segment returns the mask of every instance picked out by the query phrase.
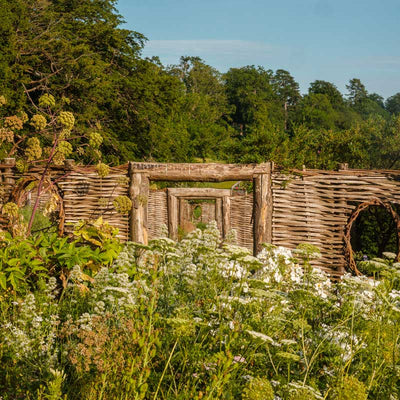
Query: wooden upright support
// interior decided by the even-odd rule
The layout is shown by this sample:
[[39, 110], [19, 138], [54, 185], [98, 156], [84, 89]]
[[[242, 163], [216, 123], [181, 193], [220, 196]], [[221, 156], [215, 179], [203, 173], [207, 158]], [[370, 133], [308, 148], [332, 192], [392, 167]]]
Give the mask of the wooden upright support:
[[[346, 207], [347, 203], [345, 199], [346, 197], [346, 192], [342, 189], [337, 189], [337, 191], [340, 197], [338, 201], [338, 204], [342, 209]], [[345, 229], [345, 225], [348, 217], [344, 211], [337, 216], [343, 218], [343, 222], [340, 226], [344, 229], [342, 230], [343, 240], [344, 240]], [[337, 268], [337, 272], [341, 275], [344, 275], [346, 271], [346, 267], [345, 269], [346, 263], [344, 259], [343, 259], [341, 264], [338, 264]], [[348, 163], [340, 163], [339, 166], [339, 171], [348, 171]]]
[[132, 163], [130, 163], [129, 170], [130, 179], [129, 196], [133, 204], [130, 215], [130, 240], [139, 243], [147, 244], [148, 240], [147, 229], [147, 207], [149, 191], [149, 178], [143, 173], [133, 172]]
[[215, 219], [217, 223], [218, 230], [220, 231], [222, 236], [224, 237], [223, 227], [222, 220], [223, 222], [222, 213], [222, 199], [220, 198], [216, 198], [215, 201]]
[[230, 215], [230, 196], [224, 196], [222, 199], [222, 223], [223, 227], [222, 231], [223, 237], [226, 237], [231, 228]]
[[168, 213], [168, 227], [169, 235], [171, 239], [176, 240], [178, 239], [178, 199], [169, 189], [168, 191], [167, 199]]
[[4, 165], [5, 163], [9, 167], [4, 170], [4, 183], [9, 185], [13, 185], [15, 182], [13, 175], [13, 170], [11, 170], [15, 167], [16, 161], [15, 163], [15, 158], [5, 158], [4, 161]]
[[269, 162], [266, 166], [266, 172], [255, 176], [253, 180], [254, 213], [254, 245], [253, 249], [255, 255], [261, 251], [262, 247], [262, 243], [272, 243], [272, 208], [273, 204], [272, 193], [271, 176], [273, 168], [273, 163]]

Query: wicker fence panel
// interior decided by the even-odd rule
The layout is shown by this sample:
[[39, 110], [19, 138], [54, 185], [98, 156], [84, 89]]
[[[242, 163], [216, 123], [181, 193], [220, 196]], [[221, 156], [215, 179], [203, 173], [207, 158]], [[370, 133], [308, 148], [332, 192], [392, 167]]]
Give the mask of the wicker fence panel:
[[245, 194], [243, 195], [237, 195], [231, 197], [231, 212], [230, 216], [231, 222], [231, 228], [235, 230], [237, 235], [237, 244], [247, 248], [253, 251], [253, 223], [252, 219], [253, 213], [253, 195]]
[[320, 247], [322, 257], [312, 263], [335, 275], [341, 274], [346, 263], [343, 248], [344, 244], [343, 239], [344, 230], [350, 215], [357, 205], [370, 200], [375, 197], [396, 204], [400, 204], [400, 182], [392, 176], [393, 170], [390, 175], [382, 172], [357, 171], [326, 172], [308, 172], [302, 176], [291, 176], [279, 174], [274, 174], [272, 179], [273, 191], [273, 243], [294, 249], [299, 243], [309, 243]]
[[166, 227], [168, 226], [168, 217], [167, 198], [167, 194], [165, 190], [149, 190], [148, 207], [148, 234], [149, 240], [160, 236], [162, 232], [163, 226]]
[[69, 174], [58, 184], [63, 193], [63, 197], [65, 213], [65, 232], [71, 232], [74, 224], [81, 220], [96, 219], [102, 216], [104, 220], [113, 226], [119, 229], [118, 237], [124, 241], [128, 240], [129, 234], [129, 219], [128, 215], [118, 214], [112, 204], [115, 197], [122, 195], [128, 195], [128, 182], [126, 172], [122, 169], [116, 168], [111, 170], [110, 174], [104, 178], [100, 178], [96, 172], [88, 169], [84, 170], [76, 169]]
[[[320, 248], [322, 257], [313, 263], [336, 276], [343, 273], [346, 262], [344, 254], [344, 232], [350, 216], [360, 203], [369, 202], [374, 198], [396, 205], [400, 204], [400, 171], [380, 170], [351, 170], [331, 171], [313, 170], [282, 172], [276, 169], [272, 174], [272, 208], [266, 212], [272, 212], [272, 243], [294, 249], [299, 243], [310, 243]], [[110, 175], [105, 178], [100, 178], [93, 167], [84, 168], [67, 166], [52, 170], [52, 180], [58, 184], [64, 207], [66, 233], [70, 232], [74, 223], [87, 219], [93, 219], [103, 216], [104, 220], [119, 229], [119, 235], [122, 240], [129, 240], [129, 216], [117, 213], [112, 204], [114, 198], [120, 195], [129, 195], [128, 165], [111, 169]], [[252, 249], [254, 236], [253, 219], [253, 194], [237, 193], [230, 197], [230, 226], [237, 231], [237, 244]], [[150, 190], [147, 205], [147, 229], [149, 238], [160, 236], [163, 226], [168, 226], [167, 194], [165, 190]], [[11, 163], [0, 164], [0, 202], [8, 202], [11, 193], [15, 191], [17, 179], [32, 177], [39, 177], [44, 167], [30, 169], [23, 177], [17, 173]], [[265, 173], [262, 166], [252, 167], [231, 166], [229, 171], [240, 174], [243, 168], [247, 168], [245, 178], [250, 179], [253, 173]], [[215, 204], [204, 202], [202, 206], [202, 221], [215, 219]], [[210, 173], [211, 180], [218, 180], [220, 176], [214, 172], [216, 166], [211, 165], [209, 172], [205, 163], [200, 169], [196, 167], [196, 176], [203, 178]], [[174, 166], [172, 170], [172, 178], [178, 174], [179, 167]], [[0, 225], [8, 222], [0, 216]], [[35, 200], [35, 193], [32, 192], [30, 201]], [[41, 205], [48, 199], [43, 197]], [[147, 170], [144, 166], [142, 170], [147, 174]], [[163, 174], [160, 178], [167, 174], [166, 169]]]

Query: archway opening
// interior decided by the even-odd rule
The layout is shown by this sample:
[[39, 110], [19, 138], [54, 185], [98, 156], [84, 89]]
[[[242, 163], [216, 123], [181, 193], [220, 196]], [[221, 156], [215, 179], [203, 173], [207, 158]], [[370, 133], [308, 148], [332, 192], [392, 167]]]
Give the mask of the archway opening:
[[348, 263], [348, 267], [358, 275], [367, 273], [359, 268], [359, 262], [383, 257], [387, 253], [393, 253], [398, 259], [400, 238], [399, 236], [400, 220], [396, 207], [388, 202], [384, 202], [378, 199], [371, 199], [373, 200], [358, 205], [351, 215], [345, 230], [345, 253]]
[[351, 243], [356, 261], [366, 259], [371, 259], [375, 257], [382, 257], [384, 252], [398, 253], [397, 232], [396, 222], [390, 212], [382, 206], [370, 206], [362, 211], [354, 222], [351, 231]]

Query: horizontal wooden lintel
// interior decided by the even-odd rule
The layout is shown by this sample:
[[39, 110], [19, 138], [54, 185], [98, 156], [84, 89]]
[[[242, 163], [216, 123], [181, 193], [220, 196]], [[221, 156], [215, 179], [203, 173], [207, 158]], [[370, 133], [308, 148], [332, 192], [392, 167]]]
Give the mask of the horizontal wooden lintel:
[[255, 175], [259, 174], [266, 173], [267, 169], [267, 163], [257, 164], [233, 164], [203, 163], [143, 163], [131, 162], [131, 172], [140, 173], [145, 173], [150, 180], [173, 181], [212, 181], [216, 182], [225, 181], [229, 181], [252, 180]]

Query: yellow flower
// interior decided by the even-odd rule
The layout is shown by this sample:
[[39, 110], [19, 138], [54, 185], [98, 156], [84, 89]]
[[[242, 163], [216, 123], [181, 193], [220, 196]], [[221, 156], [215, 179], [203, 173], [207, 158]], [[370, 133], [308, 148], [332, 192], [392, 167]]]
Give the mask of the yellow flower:
[[6, 117], [4, 123], [4, 127], [13, 130], [19, 130], [23, 128], [23, 121], [18, 117], [14, 115], [15, 116]]
[[40, 159], [42, 155], [42, 150], [39, 139], [35, 137], [32, 137], [27, 140], [27, 146], [25, 150], [25, 154], [28, 162], [31, 161]]
[[64, 126], [68, 129], [71, 130], [73, 127], [75, 123], [75, 119], [74, 115], [70, 112], [66, 111], [61, 111], [58, 117], [58, 121]]
[[18, 205], [12, 202], [9, 202], [4, 205], [2, 211], [3, 214], [9, 217], [14, 217], [18, 216], [18, 212], [19, 210]]
[[131, 210], [132, 206], [132, 201], [126, 196], [119, 196], [115, 198], [113, 202], [114, 207], [118, 213], [125, 214], [126, 214]]
[[42, 107], [54, 107], [55, 105], [55, 97], [50, 94], [44, 93], [39, 99], [39, 106]]
[[100, 162], [97, 166], [96, 169], [99, 176], [103, 178], [109, 175], [110, 170], [109, 166], [105, 164]]
[[45, 117], [42, 115], [36, 114], [31, 118], [31, 122], [30, 124], [38, 131], [45, 129], [45, 128], [47, 125], [47, 121]]

